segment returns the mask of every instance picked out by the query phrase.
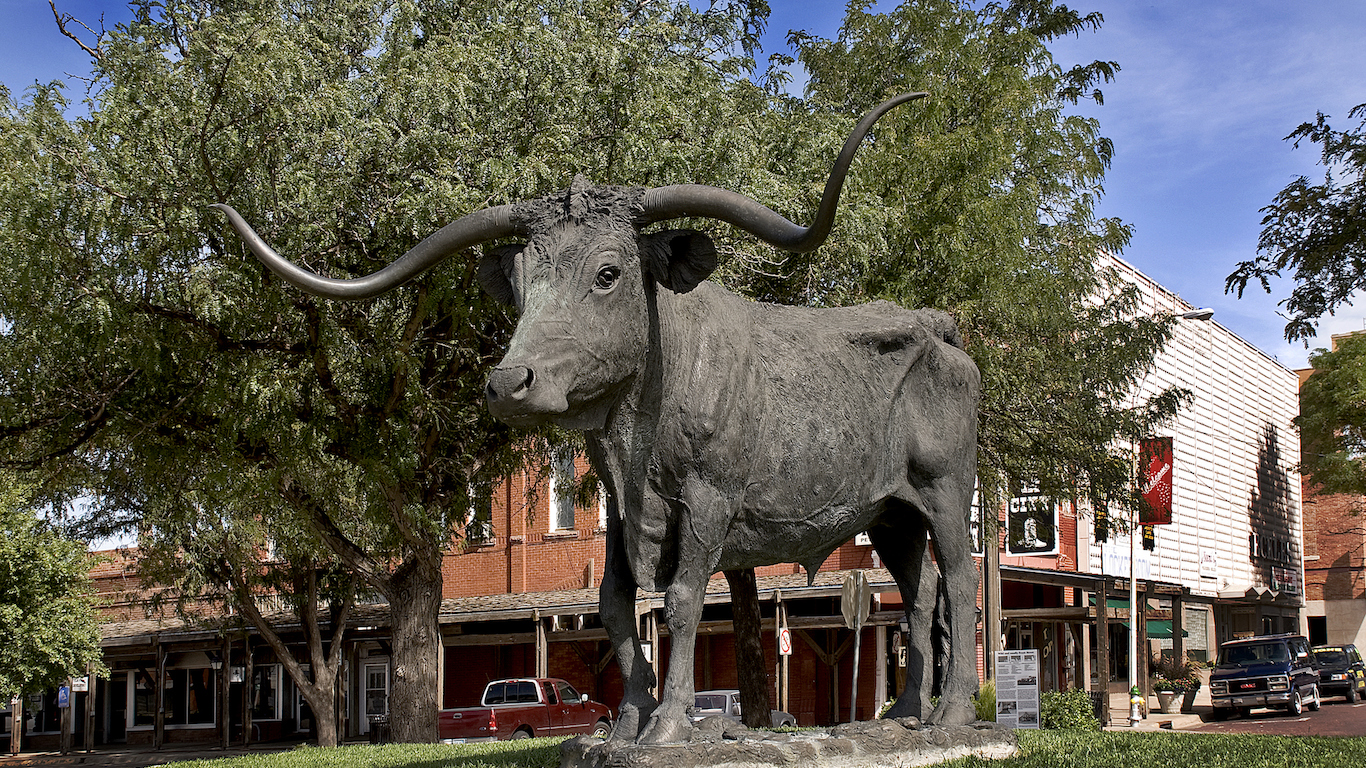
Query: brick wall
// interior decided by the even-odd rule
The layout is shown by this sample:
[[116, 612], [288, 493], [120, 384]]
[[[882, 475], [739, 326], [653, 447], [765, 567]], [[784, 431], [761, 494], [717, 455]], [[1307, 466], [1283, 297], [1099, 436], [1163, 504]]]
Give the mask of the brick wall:
[[1315, 493], [1310, 480], [1306, 479], [1304, 499], [1305, 591], [1307, 600], [1348, 600], [1366, 597], [1366, 518], [1359, 513], [1366, 507], [1366, 498], [1348, 495], [1324, 495]]

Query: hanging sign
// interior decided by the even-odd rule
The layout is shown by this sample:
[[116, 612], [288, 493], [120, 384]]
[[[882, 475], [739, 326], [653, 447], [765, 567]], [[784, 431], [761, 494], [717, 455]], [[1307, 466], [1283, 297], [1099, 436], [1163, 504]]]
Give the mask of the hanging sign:
[[1006, 551], [1008, 555], [1058, 555], [1058, 508], [1053, 499], [1043, 495], [1021, 495], [1010, 500], [1007, 512], [1007, 532]]
[[1140, 494], [1142, 498], [1140, 513], [1140, 523], [1144, 525], [1162, 525], [1172, 523], [1173, 474], [1172, 437], [1146, 438], [1140, 443]]

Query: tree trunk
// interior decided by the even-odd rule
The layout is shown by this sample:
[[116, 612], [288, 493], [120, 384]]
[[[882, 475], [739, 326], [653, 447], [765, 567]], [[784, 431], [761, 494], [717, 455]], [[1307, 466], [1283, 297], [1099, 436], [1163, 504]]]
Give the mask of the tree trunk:
[[412, 558], [395, 572], [390, 581], [390, 608], [392, 631], [393, 677], [390, 700], [390, 724], [394, 740], [401, 743], [427, 743], [436, 741], [438, 736], [439, 684], [437, 673], [442, 644], [438, 622], [442, 585], [438, 553], [435, 565]]
[[328, 669], [314, 679], [312, 684], [299, 687], [300, 693], [308, 703], [313, 713], [313, 728], [318, 747], [336, 747], [339, 743], [337, 728], [337, 703], [336, 688], [337, 676], [335, 670]]
[[767, 665], [765, 661], [761, 635], [761, 617], [755, 573], [752, 569], [724, 571], [731, 593], [736, 664], [743, 724], [752, 728], [768, 728], [772, 726], [768, 693]]

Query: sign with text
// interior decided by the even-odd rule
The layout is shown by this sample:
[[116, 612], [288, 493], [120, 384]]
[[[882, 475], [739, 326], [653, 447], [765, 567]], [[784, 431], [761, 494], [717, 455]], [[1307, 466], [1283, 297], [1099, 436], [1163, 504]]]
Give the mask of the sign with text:
[[1172, 437], [1142, 439], [1140, 446], [1140, 494], [1142, 498], [1140, 513], [1140, 523], [1144, 525], [1162, 525], [1172, 523], [1173, 474]]
[[996, 722], [1006, 727], [1024, 729], [1039, 729], [1039, 652], [1036, 648], [1027, 650], [995, 651], [996, 685]]
[[[1127, 536], [1114, 542], [1106, 542], [1102, 544], [1102, 574], [1119, 577], [1127, 579], [1130, 575], [1130, 544]], [[1146, 550], [1140, 549], [1135, 565], [1134, 576], [1140, 579], [1152, 579], [1152, 555]]]

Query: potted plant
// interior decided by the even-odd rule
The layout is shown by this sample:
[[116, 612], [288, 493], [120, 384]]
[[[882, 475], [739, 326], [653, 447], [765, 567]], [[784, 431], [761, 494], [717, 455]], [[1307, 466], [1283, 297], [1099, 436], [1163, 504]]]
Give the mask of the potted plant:
[[1201, 686], [1200, 667], [1199, 663], [1189, 659], [1179, 659], [1164, 655], [1153, 658], [1151, 662], [1151, 676], [1152, 686], [1157, 695], [1162, 712], [1172, 714], [1182, 711], [1191, 711], [1196, 693]]

